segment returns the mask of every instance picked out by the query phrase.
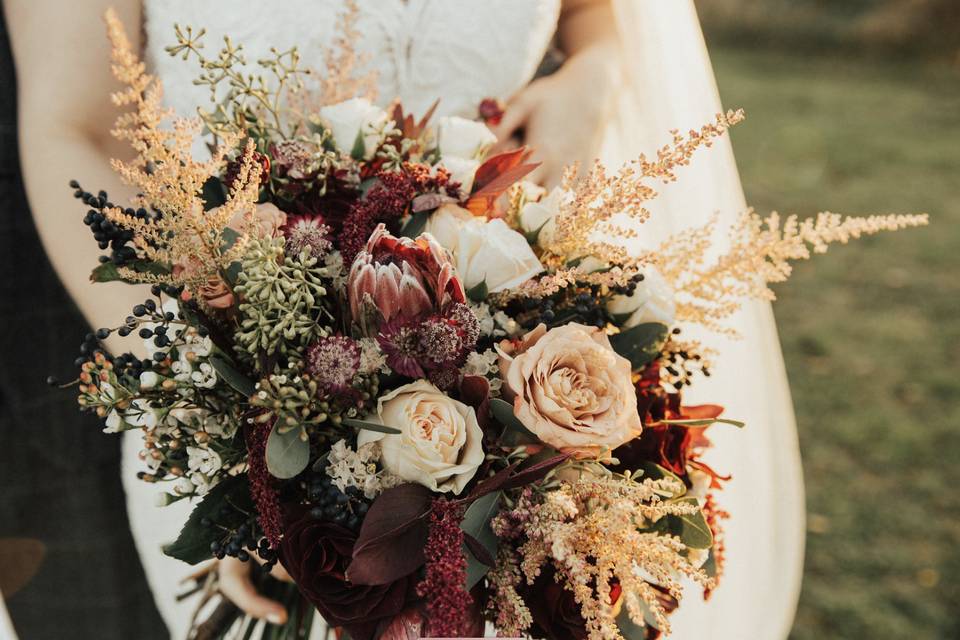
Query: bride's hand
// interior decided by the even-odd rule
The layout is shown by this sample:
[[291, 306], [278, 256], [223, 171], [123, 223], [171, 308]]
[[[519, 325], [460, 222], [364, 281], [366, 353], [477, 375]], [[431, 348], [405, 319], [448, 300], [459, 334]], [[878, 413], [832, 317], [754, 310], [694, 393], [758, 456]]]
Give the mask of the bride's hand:
[[[244, 562], [232, 557], [227, 557], [219, 561], [219, 584], [221, 593], [229, 600], [248, 615], [277, 625], [284, 624], [287, 620], [288, 614], [282, 604], [264, 597], [258, 593], [251, 577], [252, 561]], [[292, 582], [291, 576], [277, 563], [271, 571], [271, 575], [280, 580]]]
[[610, 43], [598, 43], [573, 54], [556, 73], [536, 80], [509, 102], [502, 121], [494, 131], [500, 141], [498, 150], [508, 149], [512, 140], [518, 139], [533, 149], [533, 160], [543, 163], [532, 175], [531, 179], [549, 188], [559, 184], [565, 166], [576, 161], [587, 167], [598, 156], [605, 124], [610, 113], [617, 82], [617, 48]]

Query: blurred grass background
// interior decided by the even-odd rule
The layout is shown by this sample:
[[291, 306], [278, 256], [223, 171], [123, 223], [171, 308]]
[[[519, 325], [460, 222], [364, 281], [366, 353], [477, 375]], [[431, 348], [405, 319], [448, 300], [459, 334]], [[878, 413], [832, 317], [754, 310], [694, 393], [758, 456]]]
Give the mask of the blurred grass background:
[[776, 313], [796, 407], [807, 489], [808, 533], [804, 584], [792, 639], [823, 638], [960, 638], [960, 343], [960, 0], [907, 0], [707, 0], [699, 6], [725, 106], [744, 106], [749, 118], [733, 132], [733, 141], [749, 202], [760, 211], [776, 210], [807, 216], [825, 208], [842, 213], [930, 212], [932, 226], [863, 240], [798, 266], [791, 281], [777, 288]]

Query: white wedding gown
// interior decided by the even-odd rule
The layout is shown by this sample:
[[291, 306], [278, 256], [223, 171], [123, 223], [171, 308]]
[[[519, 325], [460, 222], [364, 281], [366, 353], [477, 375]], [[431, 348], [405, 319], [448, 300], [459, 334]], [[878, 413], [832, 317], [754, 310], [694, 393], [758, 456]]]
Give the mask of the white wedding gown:
[[[778, 640], [788, 635], [794, 613], [802, 567], [804, 529], [802, 479], [796, 431], [779, 344], [769, 304], [750, 304], [730, 323], [746, 337], [737, 342], [709, 339], [723, 353], [713, 377], [699, 381], [687, 396], [688, 403], [711, 402], [726, 405], [728, 415], [749, 423], [744, 431], [716, 426], [708, 462], [720, 472], [734, 475], [721, 497], [721, 506], [733, 515], [726, 525], [727, 566], [721, 586], [706, 603], [692, 590], [673, 619], [675, 638]], [[509, 98], [530, 81], [556, 29], [561, 0], [360, 0], [358, 50], [368, 53], [379, 75], [379, 97], [384, 104], [399, 96], [408, 112], [420, 113], [440, 97], [439, 114], [475, 115], [478, 102], [485, 97]], [[721, 107], [692, 0], [615, 0], [627, 71], [617, 116], [611, 119], [603, 157], [612, 166], [669, 142], [669, 130], [696, 128], [712, 119]], [[333, 39], [343, 0], [144, 0], [147, 61], [164, 82], [167, 102], [185, 116], [207, 101], [207, 88], [192, 85], [197, 67], [166, 55], [164, 47], [174, 42], [173, 23], [207, 29], [206, 46], [215, 51], [226, 34], [244, 46], [251, 61], [267, 53], [268, 48], [298, 46], [306, 66], [321, 66], [320, 53]], [[125, 434], [123, 476], [132, 531], [160, 611], [175, 640], [186, 636], [191, 604], [177, 604], [178, 583], [190, 568], [161, 554], [160, 546], [174, 538], [191, 505], [180, 503], [161, 509], [153, 507], [157, 487], [136, 480], [141, 445], [138, 432]], [[661, 197], [651, 206], [654, 216], [643, 228], [643, 244], [653, 246], [666, 235], [702, 223], [716, 211], [725, 222], [746, 208], [729, 141], [725, 139], [697, 156], [691, 166], [680, 170], [680, 182], [663, 187]]]

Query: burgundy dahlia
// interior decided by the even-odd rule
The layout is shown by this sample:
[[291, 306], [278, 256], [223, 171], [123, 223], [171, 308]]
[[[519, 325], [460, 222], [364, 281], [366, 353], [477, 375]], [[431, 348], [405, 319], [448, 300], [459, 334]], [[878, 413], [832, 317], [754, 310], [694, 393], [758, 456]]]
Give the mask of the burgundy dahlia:
[[287, 525], [280, 547], [280, 561], [299, 587], [302, 594], [312, 603], [331, 626], [344, 628], [353, 640], [374, 640], [415, 598], [415, 577], [409, 576], [385, 585], [373, 586], [354, 585], [345, 578], [346, 568], [350, 563], [357, 534], [337, 525], [312, 519], [304, 513]]

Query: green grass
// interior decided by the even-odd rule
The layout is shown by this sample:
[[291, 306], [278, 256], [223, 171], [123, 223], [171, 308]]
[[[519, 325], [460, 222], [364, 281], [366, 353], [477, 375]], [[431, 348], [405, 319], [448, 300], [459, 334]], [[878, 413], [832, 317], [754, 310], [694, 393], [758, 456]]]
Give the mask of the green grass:
[[801, 57], [762, 51], [714, 49], [713, 58], [726, 107], [743, 106], [749, 117], [732, 135], [748, 198], [759, 211], [772, 210], [809, 215], [823, 209], [846, 213], [930, 212], [931, 227], [865, 239], [798, 266], [791, 281], [778, 287], [775, 308], [796, 407], [805, 472], [809, 521], [804, 585], [792, 639], [960, 638], [960, 301], [960, 74], [953, 70], [906, 63]]

